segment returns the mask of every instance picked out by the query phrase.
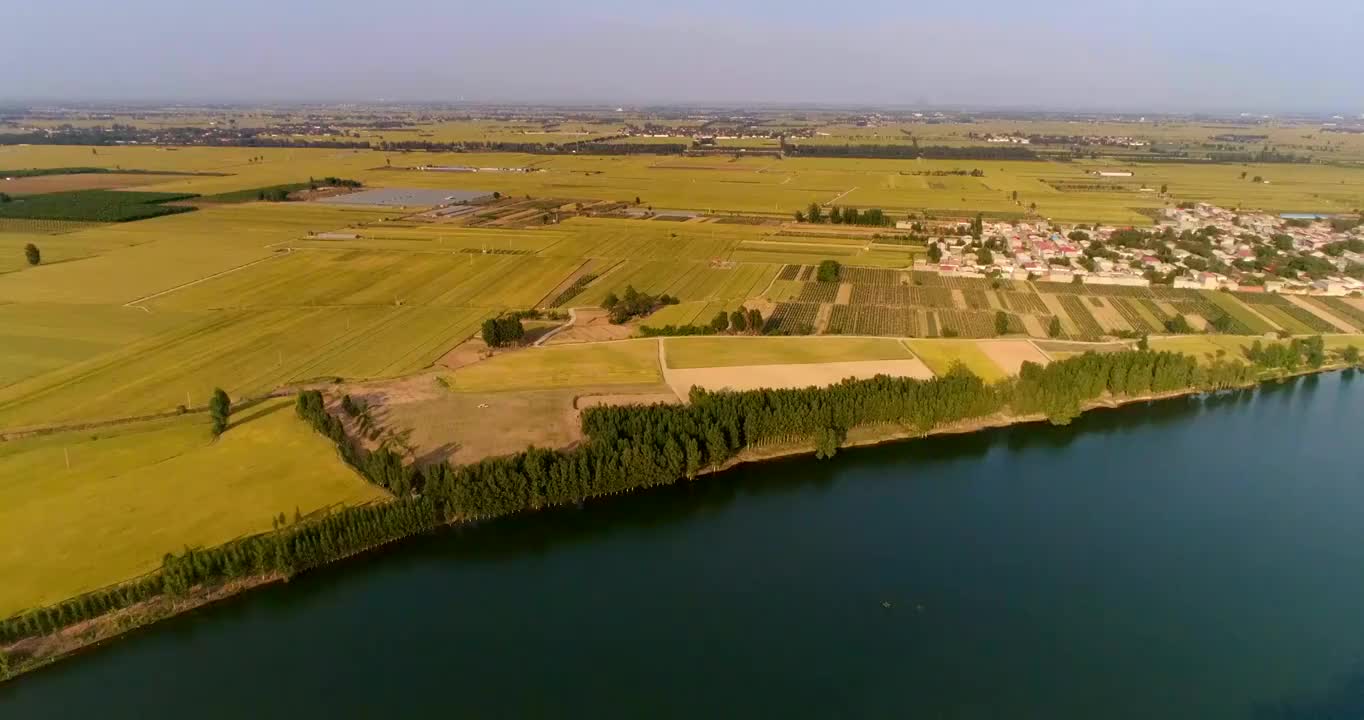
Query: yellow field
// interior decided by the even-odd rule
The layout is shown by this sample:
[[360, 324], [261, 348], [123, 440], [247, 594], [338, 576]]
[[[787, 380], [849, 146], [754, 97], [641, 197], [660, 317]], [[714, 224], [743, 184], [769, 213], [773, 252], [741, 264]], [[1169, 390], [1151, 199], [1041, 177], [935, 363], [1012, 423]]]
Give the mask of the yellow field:
[[960, 363], [973, 373], [989, 383], [1007, 377], [1005, 372], [980, 349], [976, 341], [968, 340], [934, 339], [912, 339], [904, 341], [915, 354], [927, 364], [934, 373], [941, 376], [949, 372], [955, 363]]
[[173, 410], [177, 405], [204, 406], [214, 386], [225, 388], [233, 397], [258, 396], [287, 383], [316, 379], [384, 377], [415, 371], [427, 366], [474, 332], [490, 310], [450, 307], [316, 307], [201, 313], [192, 323], [0, 388], [0, 427], [24, 427], [142, 415]]
[[280, 399], [241, 411], [233, 417], [233, 426], [215, 442], [211, 439], [206, 415], [198, 415], [108, 429], [80, 431], [0, 443], [0, 578], [0, 617], [140, 575], [159, 566], [163, 555], [190, 546], [212, 546], [240, 536], [271, 530], [271, 518], [282, 512], [291, 520], [296, 510], [306, 515], [329, 507], [382, 500], [388, 496], [344, 465], [329, 442], [295, 418], [290, 400]]
[[530, 348], [504, 354], [442, 376], [449, 388], [457, 392], [483, 392], [604, 385], [659, 383], [662, 379], [658, 362], [658, 341], [653, 339], [636, 339], [627, 341]]
[[912, 355], [899, 340], [874, 338], [808, 337], [697, 337], [669, 338], [664, 340], [668, 366], [674, 368], [726, 367], [752, 365], [798, 364], [834, 362], [913, 359]]

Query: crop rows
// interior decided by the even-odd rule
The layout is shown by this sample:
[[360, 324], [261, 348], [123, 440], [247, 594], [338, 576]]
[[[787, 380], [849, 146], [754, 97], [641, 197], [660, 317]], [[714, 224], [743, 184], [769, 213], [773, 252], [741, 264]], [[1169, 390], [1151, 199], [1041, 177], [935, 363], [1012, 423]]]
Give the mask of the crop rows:
[[1253, 330], [1221, 308], [1199, 295], [1198, 299], [1178, 300], [1171, 303], [1181, 314], [1195, 314], [1201, 316], [1210, 324], [1218, 321], [1225, 316], [1225, 332], [1229, 334], [1239, 334], [1244, 335], [1255, 334]]
[[918, 306], [940, 308], [954, 308], [952, 291], [943, 287], [878, 286], [874, 285], [853, 285], [850, 303], [854, 305]]
[[1265, 305], [1283, 308], [1292, 307], [1296, 307], [1291, 301], [1284, 297], [1275, 293], [1234, 293], [1235, 297], [1243, 302], [1252, 305]]
[[935, 313], [931, 312], [926, 312], [926, 324], [924, 336], [927, 337], [937, 337], [940, 335], [938, 321]]
[[858, 284], [876, 285], [883, 286], [900, 284], [900, 272], [896, 270], [886, 269], [842, 266], [839, 279], [843, 281]]
[[1090, 295], [1085, 296], [1091, 306], [1103, 308], [1103, 302], [1099, 297]]
[[998, 294], [1006, 308], [1012, 312], [1046, 314], [1049, 310], [1038, 294], [1027, 292], [1000, 292]]
[[1202, 296], [1199, 290], [1187, 288], [1177, 288], [1161, 286], [1152, 286], [1149, 290], [1155, 298], [1163, 300], [1196, 300], [1201, 298]]
[[792, 264], [785, 264], [782, 268], [778, 275], [778, 279], [783, 280], [796, 280], [802, 269], [807, 266]]
[[588, 273], [578, 277], [572, 284], [557, 295], [550, 304], [550, 307], [561, 307], [578, 294], [589, 284], [596, 279], [597, 275]]
[[811, 303], [785, 303], [778, 303], [765, 325], [765, 331], [770, 333], [787, 334], [810, 334], [814, 332], [814, 325], [820, 305]]
[[1308, 310], [1290, 302], [1288, 306], [1280, 307], [1278, 309], [1310, 328], [1315, 332], [1322, 333], [1334, 333], [1339, 331], [1333, 324], [1325, 320]]
[[1111, 304], [1128, 324], [1137, 332], [1148, 333], [1158, 332], [1162, 329], [1154, 326], [1133, 305], [1134, 300], [1123, 298], [1112, 298]]
[[[1117, 297], [1148, 298], [1152, 297], [1151, 291], [1148, 287], [1116, 285], [1093, 284], [1083, 286], [1082, 294], [1103, 297]], [[1038, 291], [1056, 294], [1074, 294], [1079, 289], [1071, 283], [1039, 282], [1033, 283]]]
[[836, 300], [840, 286], [837, 282], [811, 282], [803, 284], [797, 300], [803, 303], [831, 303]]
[[1318, 297], [1312, 299], [1328, 311], [1353, 325], [1358, 329], [1364, 330], [1364, 311], [1357, 307], [1339, 298], [1331, 297]]
[[834, 305], [832, 309], [827, 332], [841, 334], [894, 336], [917, 336], [919, 332], [918, 311], [913, 309], [904, 309], [868, 306]]
[[1078, 296], [1069, 294], [1056, 295], [1058, 301], [1077, 326], [1082, 337], [1098, 337], [1104, 335], [1104, 330], [1085, 306]]
[[995, 327], [995, 314], [991, 312], [980, 312], [950, 309], [936, 311], [945, 335], [949, 331], [955, 332], [957, 336], [974, 338], [993, 337], [997, 335]]
[[941, 274], [933, 272], [913, 271], [912, 274], [913, 283], [917, 286], [934, 287], [941, 287], [945, 286], [944, 279]]
[[986, 291], [977, 289], [967, 289], [961, 291], [965, 302], [968, 308], [974, 310], [990, 310], [992, 307], [987, 296]]
[[942, 283], [945, 287], [963, 290], [1004, 290], [1011, 291], [1024, 289], [1019, 284], [1007, 279], [997, 279], [955, 276], [942, 276]]

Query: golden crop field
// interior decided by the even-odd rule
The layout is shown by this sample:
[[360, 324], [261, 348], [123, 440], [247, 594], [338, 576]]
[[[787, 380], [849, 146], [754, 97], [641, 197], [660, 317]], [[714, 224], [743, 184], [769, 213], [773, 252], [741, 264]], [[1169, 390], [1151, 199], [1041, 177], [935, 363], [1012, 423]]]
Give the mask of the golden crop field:
[[206, 415], [194, 415], [96, 430], [73, 431], [0, 443], [0, 576], [0, 617], [129, 579], [159, 567], [163, 555], [186, 547], [215, 545], [240, 536], [271, 530], [273, 517], [283, 513], [290, 519], [329, 508], [385, 500], [388, 494], [360, 477], [340, 460], [331, 444], [295, 417], [290, 399], [277, 399], [239, 411], [227, 433], [213, 440]]

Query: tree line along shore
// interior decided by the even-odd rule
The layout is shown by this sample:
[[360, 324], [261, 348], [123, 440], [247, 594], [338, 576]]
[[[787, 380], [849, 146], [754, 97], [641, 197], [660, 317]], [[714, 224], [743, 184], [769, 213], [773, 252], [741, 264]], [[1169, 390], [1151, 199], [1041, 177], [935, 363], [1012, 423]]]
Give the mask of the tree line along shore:
[[459, 467], [444, 463], [421, 467], [386, 447], [364, 452], [348, 437], [340, 415], [362, 415], [364, 406], [307, 389], [296, 397], [296, 414], [335, 444], [342, 458], [368, 481], [394, 494], [391, 501], [349, 507], [314, 518], [280, 522], [274, 531], [166, 556], [159, 569], [138, 579], [0, 620], [0, 678], [9, 678], [126, 631], [142, 622], [129, 617], [138, 607], [161, 601], [163, 614], [200, 604], [192, 598], [219, 598], [271, 579], [287, 578], [384, 544], [453, 524], [476, 521], [686, 481], [747, 460], [813, 450], [817, 458], [833, 457], [854, 428], [883, 427], [912, 438], [977, 422], [982, 426], [1042, 418], [1065, 425], [1089, 407], [1165, 396], [1243, 388], [1268, 379], [1358, 365], [1360, 352], [1353, 346], [1329, 352], [1319, 336], [1283, 342], [1256, 343], [1245, 352], [1246, 360], [1217, 358], [1202, 362], [1187, 354], [1146, 349], [1081, 354], [1044, 365], [1025, 363], [1018, 376], [989, 384], [961, 367], [934, 379], [878, 377], [819, 388], [713, 392], [694, 388], [687, 404], [606, 406], [585, 409], [581, 419], [586, 441], [564, 451], [536, 448]]

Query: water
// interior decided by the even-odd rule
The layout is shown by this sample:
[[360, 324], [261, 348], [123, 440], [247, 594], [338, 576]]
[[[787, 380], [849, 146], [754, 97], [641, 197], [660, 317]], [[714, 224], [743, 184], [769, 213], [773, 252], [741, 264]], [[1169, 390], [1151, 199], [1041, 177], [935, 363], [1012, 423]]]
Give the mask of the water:
[[1364, 386], [1364, 379], [1331, 375], [1203, 400], [1180, 400], [1091, 414], [1067, 428], [1032, 426], [844, 452], [832, 462], [793, 459], [745, 468], [706, 482], [428, 537], [177, 619], [0, 687], [0, 718], [215, 718], [544, 717], [1288, 718], [1364, 716]]

